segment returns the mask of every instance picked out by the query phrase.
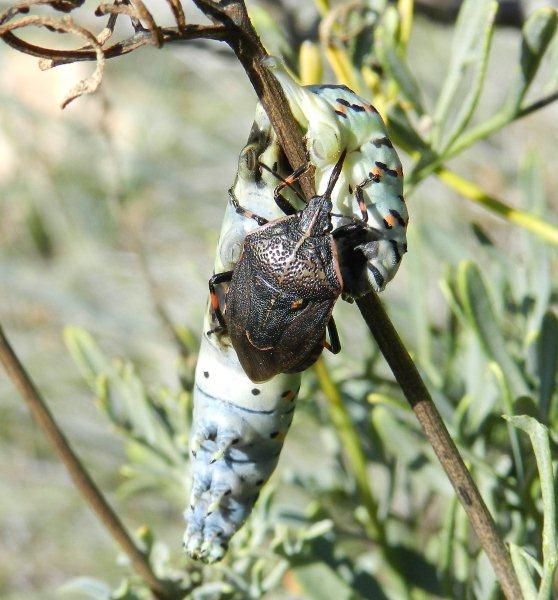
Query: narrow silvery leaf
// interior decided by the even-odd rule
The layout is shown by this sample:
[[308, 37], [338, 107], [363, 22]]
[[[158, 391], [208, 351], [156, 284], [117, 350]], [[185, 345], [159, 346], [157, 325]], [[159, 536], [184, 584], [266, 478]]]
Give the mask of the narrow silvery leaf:
[[558, 554], [556, 528], [556, 501], [554, 477], [548, 429], [532, 417], [521, 415], [522, 416], [505, 417], [512, 425], [520, 429], [529, 435], [535, 455], [539, 475], [544, 515], [542, 540], [543, 570], [538, 596], [538, 600], [550, 600], [552, 593], [552, 589], [554, 574], [558, 561]]
[[398, 42], [396, 34], [398, 21], [399, 18], [396, 9], [390, 10], [389, 8], [381, 25], [377, 28], [376, 39], [378, 57], [382, 66], [389, 74], [398, 86], [401, 93], [405, 98], [415, 109], [420, 114], [424, 113], [421, 90], [404, 57], [398, 46]]
[[527, 395], [528, 389], [524, 378], [517, 364], [507, 351], [504, 337], [497, 322], [497, 318], [484, 280], [477, 266], [469, 261], [464, 261], [458, 268], [457, 282], [461, 303], [469, 322], [482, 345], [487, 355], [499, 365], [514, 396]]
[[552, 397], [556, 389], [556, 381], [558, 366], [558, 319], [554, 313], [549, 311], [544, 316], [539, 336], [537, 342], [537, 370], [540, 382], [539, 393], [539, 401], [541, 413], [548, 418]]
[[537, 591], [530, 573], [527, 563], [518, 546], [512, 543], [510, 545], [510, 552], [513, 565], [525, 600], [537, 600]]
[[[439, 146], [439, 140], [453, 105], [458, 100], [461, 106], [470, 104], [461, 117], [462, 122], [477, 102], [484, 77], [484, 72], [490, 45], [491, 34], [497, 3], [492, 0], [465, 0], [460, 10], [453, 38], [449, 68], [433, 115], [434, 125], [433, 135], [435, 146]], [[459, 91], [470, 68], [477, 70], [477, 77], [476, 86], [470, 86], [470, 91], [464, 104]]]
[[558, 13], [554, 8], [544, 7], [535, 11], [530, 15], [522, 29], [522, 38], [519, 71], [515, 85], [510, 95], [510, 99], [507, 109], [512, 115], [520, 108], [522, 101], [537, 73], [542, 59], [556, 31], [558, 20]]

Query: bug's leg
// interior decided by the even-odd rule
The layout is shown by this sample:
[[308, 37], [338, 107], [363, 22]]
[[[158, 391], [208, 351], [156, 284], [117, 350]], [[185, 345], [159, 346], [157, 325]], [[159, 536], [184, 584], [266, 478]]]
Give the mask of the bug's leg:
[[[333, 239], [338, 240], [351, 235], [356, 232], [363, 232], [363, 220], [357, 220], [350, 223], [341, 226], [335, 229], [332, 233]], [[366, 227], [365, 231], [369, 234], [371, 233], [375, 235], [371, 239], [382, 239], [386, 236], [379, 229], [371, 227]]]
[[223, 283], [231, 281], [233, 273], [233, 271], [231, 270], [212, 275], [208, 283], [210, 294], [210, 299], [212, 308], [219, 324], [219, 327], [211, 330], [206, 333], [209, 334], [219, 332], [226, 330], [226, 322], [220, 307], [219, 299], [216, 290], [216, 286]]
[[[282, 180], [276, 187], [274, 191], [274, 199], [279, 208], [287, 215], [293, 215], [299, 211], [281, 194], [282, 190], [288, 187], [292, 189], [293, 184], [310, 168], [311, 163], [309, 162], [297, 168], [291, 175], [284, 179], [278, 178]], [[306, 203], [305, 199], [301, 195], [297, 193], [301, 200]]]
[[325, 341], [325, 346], [331, 353], [336, 354], [340, 352], [341, 346], [336, 325], [332, 316], [327, 325], [327, 329], [329, 334], [330, 342]]
[[267, 224], [268, 220], [241, 206], [231, 187], [228, 191], [231, 202], [237, 213], [241, 215], [254, 220], [261, 226]]

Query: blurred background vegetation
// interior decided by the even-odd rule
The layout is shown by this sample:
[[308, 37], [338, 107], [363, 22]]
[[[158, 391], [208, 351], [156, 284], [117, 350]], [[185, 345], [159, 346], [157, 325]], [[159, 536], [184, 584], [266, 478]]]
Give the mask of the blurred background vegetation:
[[[143, 528], [144, 544], [156, 536], [153, 558], [162, 575], [184, 579], [198, 598], [399, 598], [497, 598], [492, 571], [479, 549], [450, 487], [354, 307], [340, 302], [335, 310], [344, 352], [326, 358], [333, 389], [312, 371], [305, 376], [301, 399], [277, 472], [223, 566], [201, 568], [181, 558], [182, 512], [188, 496], [186, 452], [192, 367], [221, 218], [240, 151], [250, 130], [256, 99], [240, 67], [222, 47], [194, 44], [143, 50], [109, 63], [100, 91], [59, 111], [59, 99], [92, 65], [76, 64], [41, 73], [32, 59], [0, 45], [0, 312], [4, 326], [68, 436], [128, 524]], [[306, 83], [315, 83], [323, 64], [323, 82], [343, 81], [370, 98], [388, 117], [411, 184], [409, 250], [398, 275], [381, 298], [415, 359], [506, 540], [518, 545], [516, 561], [539, 586], [530, 556], [543, 563], [541, 486], [529, 438], [499, 416], [530, 413], [554, 432], [558, 419], [555, 383], [558, 340], [556, 280], [558, 104], [514, 121], [518, 109], [557, 90], [558, 44], [555, 34], [534, 79], [516, 105], [523, 15], [543, 3], [502, 3], [502, 23], [491, 29], [491, 2], [468, 2], [469, 18], [461, 21], [462, 35], [455, 36], [455, 3], [422, 2], [410, 31], [409, 1], [387, 6], [382, 2], [284, 2], [250, 2], [253, 18], [270, 53], [281, 54]], [[9, 599], [54, 598], [69, 580], [87, 577], [64, 591], [69, 597], [107, 597], [129, 574], [111, 540], [86, 507], [5, 377], [0, 375], [0, 597]], [[365, 456], [366, 481], [401, 567], [400, 579], [384, 572], [379, 544], [369, 539], [369, 518], [359, 502], [359, 470], [346, 458], [335, 412], [335, 393], [340, 392]], [[454, 156], [445, 179], [420, 174], [477, 125], [502, 111], [509, 110], [493, 134]], [[153, 306], [155, 294], [188, 341], [193, 354], [182, 358]], [[141, 442], [163, 414], [171, 424], [163, 461]], [[119, 591], [119, 597], [144, 597], [134, 578]], [[466, 48], [455, 85], [447, 84], [461, 47]], [[164, 4], [149, 6], [161, 24], [170, 20]], [[494, 198], [519, 211], [502, 218], [503, 208]], [[132, 418], [139, 405], [145, 406], [145, 420]], [[493, 211], [470, 201], [472, 196], [489, 203]]]

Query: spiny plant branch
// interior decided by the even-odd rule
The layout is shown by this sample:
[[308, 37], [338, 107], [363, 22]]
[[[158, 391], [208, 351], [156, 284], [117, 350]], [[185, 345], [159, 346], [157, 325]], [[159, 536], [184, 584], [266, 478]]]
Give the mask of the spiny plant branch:
[[120, 519], [97, 486], [63, 434], [42, 397], [11, 346], [0, 324], [0, 360], [9, 378], [27, 405], [33, 417], [47, 438], [51, 443], [65, 466], [72, 480], [92, 509], [127, 556], [135, 570], [148, 586], [156, 598], [165, 599], [173, 597], [168, 583], [157, 578], [150, 565], [147, 556], [137, 547]]

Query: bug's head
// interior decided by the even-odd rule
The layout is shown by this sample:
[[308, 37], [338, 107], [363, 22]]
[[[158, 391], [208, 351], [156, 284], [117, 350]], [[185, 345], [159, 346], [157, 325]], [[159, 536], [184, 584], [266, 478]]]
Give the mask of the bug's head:
[[300, 226], [303, 231], [311, 236], [319, 236], [330, 232], [332, 228], [331, 217], [332, 206], [331, 195], [341, 173], [346, 153], [345, 149], [341, 154], [331, 173], [326, 190], [323, 195], [319, 195], [312, 197], [302, 212], [300, 220]]

